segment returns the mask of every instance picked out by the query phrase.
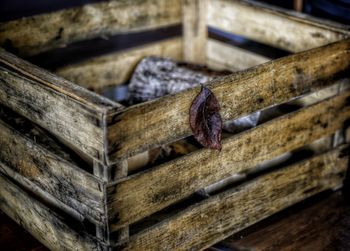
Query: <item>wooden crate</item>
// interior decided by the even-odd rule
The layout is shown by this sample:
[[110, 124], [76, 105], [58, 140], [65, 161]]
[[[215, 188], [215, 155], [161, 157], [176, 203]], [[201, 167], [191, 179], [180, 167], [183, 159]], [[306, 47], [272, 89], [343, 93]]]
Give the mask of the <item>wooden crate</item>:
[[[257, 6], [248, 2], [220, 0], [198, 1], [133, 0], [96, 3], [12, 21], [0, 23], [0, 44], [16, 52], [19, 57], [0, 49], [0, 100], [1, 104], [0, 139], [0, 208], [52, 250], [200, 250], [285, 208], [327, 189], [335, 189], [342, 186], [348, 163], [347, 141], [343, 138], [350, 114], [350, 92], [347, 88], [350, 72], [350, 32], [344, 27], [265, 6]], [[327, 91], [323, 99], [243, 132], [223, 139], [221, 152], [203, 148], [179, 158], [128, 176], [128, 159], [140, 153], [191, 135], [188, 115], [190, 104], [201, 88], [195, 88], [127, 108], [94, 92], [126, 81], [138, 61], [145, 56], [154, 54], [208, 65], [219, 69], [244, 70], [212, 81], [206, 85], [214, 92], [222, 108], [220, 112], [224, 121], [235, 119], [247, 114], [309, 95], [333, 85], [335, 92]], [[183, 26], [183, 34], [119, 52], [99, 56], [58, 68], [52, 73], [21, 59], [49, 55], [51, 51], [97, 37], [111, 37], [128, 32], [135, 33], [179, 25]], [[207, 26], [229, 33], [233, 33], [286, 51], [292, 54], [275, 60], [209, 37]], [[288, 163], [276, 169], [259, 172], [259, 164], [303, 147], [325, 137], [332, 139], [327, 149], [293, 163]], [[205, 198], [196, 196], [196, 192], [231, 175], [252, 173], [253, 178]]]

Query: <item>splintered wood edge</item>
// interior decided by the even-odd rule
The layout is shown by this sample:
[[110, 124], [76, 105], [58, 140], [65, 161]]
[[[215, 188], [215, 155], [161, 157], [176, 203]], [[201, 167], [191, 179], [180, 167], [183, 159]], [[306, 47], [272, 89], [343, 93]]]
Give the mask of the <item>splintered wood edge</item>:
[[0, 46], [11, 42], [11, 46], [18, 51], [21, 56], [25, 56], [34, 55], [55, 48], [64, 47], [69, 44], [75, 42], [100, 37], [106, 37], [121, 33], [143, 31], [181, 23], [181, 0], [147, 0], [145, 1], [135, 0], [127, 1], [111, 1], [107, 2], [86, 4], [82, 6], [34, 16], [21, 18], [21, 19], [0, 23]]
[[350, 108], [347, 102], [350, 96], [350, 89], [339, 95], [292, 113], [288, 114], [252, 129], [223, 140], [221, 152], [213, 151], [209, 149], [202, 149], [139, 174], [130, 176], [119, 182], [109, 184], [107, 191], [110, 223], [112, 231], [137, 221], [158, 211], [188, 196], [204, 187], [212, 184], [232, 174], [245, 172], [262, 162], [311, 143], [318, 139], [336, 132], [350, 116]]
[[350, 31], [334, 27], [311, 19], [306, 14], [301, 18], [285, 12], [274, 10], [269, 8], [265, 8], [261, 5], [257, 6], [254, 4], [242, 1], [213, 0], [209, 1], [208, 16], [208, 25], [225, 31], [280, 48], [292, 52], [298, 52], [314, 48], [349, 37]]
[[[349, 71], [350, 65], [349, 56], [350, 38], [342, 41], [268, 62], [253, 68], [211, 81], [207, 85], [218, 99], [221, 106], [221, 115], [224, 121], [236, 118], [270, 106], [282, 103], [311, 91], [316, 91], [330, 84], [335, 79]], [[123, 159], [144, 151], [191, 135], [191, 130], [188, 123], [188, 112], [192, 101], [199, 91], [200, 86], [174, 95], [170, 95], [151, 101], [113, 112], [113, 107], [107, 115], [108, 164], [111, 164], [119, 159]]]
[[53, 250], [106, 250], [108, 249], [92, 237], [82, 232], [79, 233], [73, 230], [63, 218], [41, 203], [20, 188], [3, 175], [0, 172], [0, 209], [4, 212], [11, 218], [23, 227], [46, 246]]
[[336, 149], [287, 167], [259, 177], [236, 188], [221, 193], [192, 206], [170, 218], [143, 231], [130, 238], [128, 242], [118, 245], [115, 250], [186, 250], [190, 248], [194, 250], [203, 249], [275, 213], [322, 191], [341, 186], [344, 178], [348, 163], [348, 155], [343, 152], [349, 146], [341, 146]]
[[55, 71], [56, 74], [76, 83], [79, 85], [92, 90], [99, 91], [106, 87], [113, 86], [125, 83], [130, 77], [134, 69], [141, 59], [146, 56], [156, 55], [164, 57], [169, 57], [173, 59], [180, 60], [182, 59], [183, 44], [181, 38], [174, 38], [156, 42], [155, 42], [123, 51], [92, 58], [85, 61], [69, 65], [59, 68]]

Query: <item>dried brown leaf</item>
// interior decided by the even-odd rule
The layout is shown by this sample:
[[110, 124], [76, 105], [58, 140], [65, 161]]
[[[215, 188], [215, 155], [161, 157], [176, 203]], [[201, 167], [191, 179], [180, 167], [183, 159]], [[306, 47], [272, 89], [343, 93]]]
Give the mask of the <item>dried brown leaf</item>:
[[219, 115], [220, 106], [218, 101], [212, 92], [207, 88], [202, 86], [201, 92], [198, 94], [192, 103], [190, 110], [190, 114], [189, 119], [191, 128], [195, 138], [200, 144], [207, 148], [221, 150], [221, 140], [222, 120], [220, 114]]

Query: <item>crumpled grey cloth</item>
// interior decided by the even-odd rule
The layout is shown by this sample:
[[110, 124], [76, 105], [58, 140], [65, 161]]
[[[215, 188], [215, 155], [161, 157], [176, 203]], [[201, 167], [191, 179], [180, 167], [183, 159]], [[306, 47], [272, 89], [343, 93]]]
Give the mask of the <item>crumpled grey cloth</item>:
[[[174, 94], [179, 92], [205, 83], [217, 77], [226, 75], [232, 73], [227, 71], [214, 71], [209, 69], [205, 66], [175, 61], [171, 59], [153, 56], [143, 58], [136, 67], [129, 84], [129, 99], [131, 104], [134, 104], [151, 100], [170, 94]], [[260, 112], [256, 112], [249, 115], [224, 123], [223, 129], [230, 133], [236, 133], [255, 127], [259, 120]]]
[[129, 99], [132, 104], [140, 103], [161, 97], [170, 94], [174, 94], [187, 89], [206, 83], [216, 77], [226, 75], [230, 72], [224, 71], [212, 71], [205, 66], [175, 61], [167, 58], [153, 56], [143, 58], [136, 67], [129, 84]]

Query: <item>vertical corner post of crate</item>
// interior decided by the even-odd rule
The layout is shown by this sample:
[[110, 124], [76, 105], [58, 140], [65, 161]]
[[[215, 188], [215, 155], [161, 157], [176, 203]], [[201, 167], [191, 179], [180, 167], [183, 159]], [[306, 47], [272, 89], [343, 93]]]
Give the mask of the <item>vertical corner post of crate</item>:
[[[340, 145], [346, 143], [344, 144], [349, 144], [350, 142], [350, 119], [349, 119], [344, 122], [344, 123], [342, 128], [336, 131], [334, 135], [332, 137], [333, 141], [332, 142], [332, 147], [335, 148]], [[350, 149], [346, 147], [345, 152], [348, 156], [348, 165], [345, 176], [343, 186], [343, 192], [344, 196], [348, 201], [350, 198]], [[350, 88], [350, 82], [348, 78], [347, 80], [341, 81], [338, 85], [338, 89], [337, 94], [339, 95], [340, 94], [349, 88]]]
[[202, 64], [206, 64], [206, 52], [208, 32], [207, 29], [207, 14], [208, 0], [182, 0], [183, 42], [183, 56], [184, 60], [189, 62]]
[[[107, 184], [113, 181], [113, 180], [117, 180], [126, 177], [128, 174], [128, 164], [127, 160], [122, 160], [110, 166], [102, 164], [94, 159], [94, 165], [93, 167], [94, 171], [94, 175], [98, 177], [103, 179]], [[129, 238], [129, 228], [130, 227], [126, 226], [118, 230], [113, 236], [115, 236], [115, 240], [111, 240], [110, 237], [109, 225], [108, 214], [106, 224], [104, 227], [96, 226], [96, 237], [105, 241], [110, 244], [115, 243], [123, 242]], [[105, 210], [108, 211], [108, 209]]]
[[[348, 148], [345, 150], [347, 151], [346, 154], [348, 154], [348, 164], [344, 181], [343, 190], [343, 194], [346, 200], [346, 201], [350, 201], [350, 149]], [[350, 128], [349, 126], [346, 130], [346, 142], [348, 143], [350, 142], [349, 140]]]
[[[127, 176], [128, 174], [128, 164], [127, 160], [122, 160], [118, 162], [117, 161], [115, 168], [114, 180], [120, 179]], [[128, 239], [129, 237], [129, 226], [126, 226], [118, 230], [116, 238], [117, 243], [118, 242], [122, 242]]]
[[[346, 144], [350, 144], [350, 119], [349, 119], [345, 121], [344, 126], [342, 131], [336, 133], [340, 134], [340, 136], [338, 137], [335, 136], [334, 144], [340, 144], [340, 143], [345, 141]], [[346, 149], [346, 154], [348, 154], [348, 165], [345, 178], [344, 181], [343, 193], [345, 198], [349, 201], [350, 201], [350, 148]], [[339, 87], [339, 93], [350, 87], [350, 78], [348, 81], [340, 84]]]
[[[350, 143], [350, 121], [345, 121], [343, 127], [336, 132], [333, 137], [333, 147], [336, 147], [344, 143]], [[338, 96], [340, 94], [350, 87], [350, 84], [349, 79], [347, 79], [339, 82], [339, 84], [337, 84], [337, 92]]]

